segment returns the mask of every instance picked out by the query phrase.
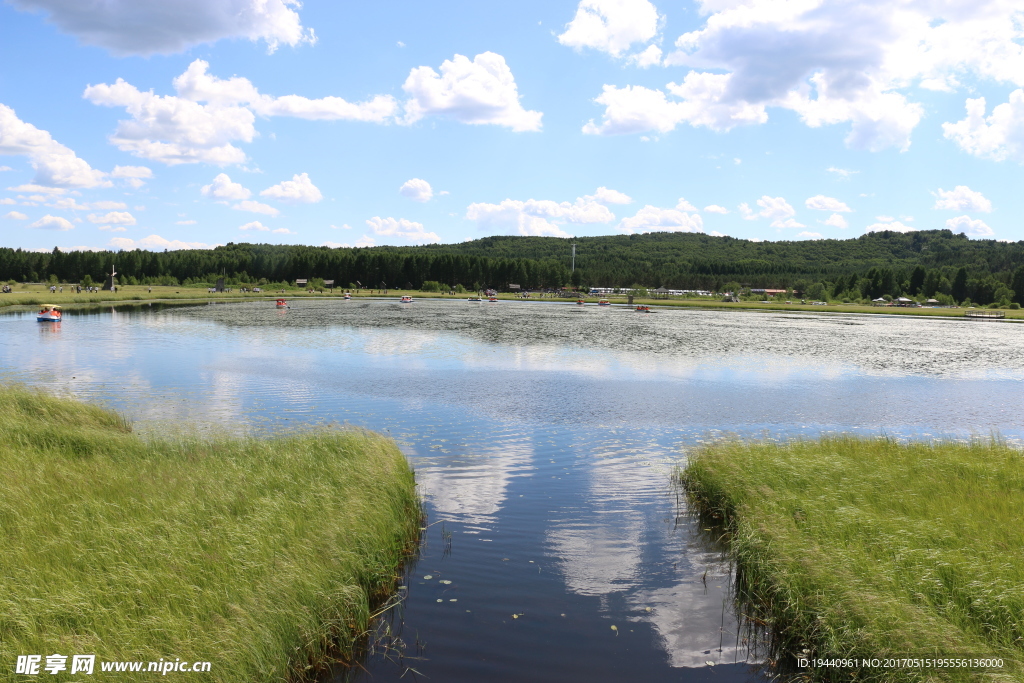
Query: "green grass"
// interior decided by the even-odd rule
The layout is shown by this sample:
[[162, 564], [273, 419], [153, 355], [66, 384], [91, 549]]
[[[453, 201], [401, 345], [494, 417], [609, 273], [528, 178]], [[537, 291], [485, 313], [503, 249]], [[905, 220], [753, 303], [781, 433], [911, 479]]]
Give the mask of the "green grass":
[[[14, 674], [14, 661], [21, 654], [85, 654], [97, 654], [96, 679], [151, 680], [154, 674], [99, 673], [99, 660], [210, 660], [211, 674], [192, 675], [196, 680], [252, 682], [302, 679], [333, 654], [348, 652], [367, 625], [371, 605], [393, 588], [402, 562], [414, 545], [421, 519], [411, 470], [393, 441], [365, 431], [330, 430], [278, 439], [144, 440], [135, 435], [122, 417], [98, 408], [12, 386], [0, 388], [0, 680], [28, 680]], [[80, 680], [77, 676], [42, 674], [47, 680]]]
[[[784, 443], [719, 443], [691, 453], [681, 479], [705, 525], [723, 524], [737, 568], [737, 597], [746, 612], [771, 630], [770, 656], [788, 664], [805, 649], [817, 657], [996, 655], [1018, 664], [1002, 680], [1024, 680], [1019, 664], [1024, 658], [1024, 454], [999, 443], [900, 444], [889, 440], [842, 437]], [[918, 671], [868, 669], [854, 672], [862, 680], [920, 680]], [[928, 676], [944, 680], [980, 680], [969, 673], [933, 670]], [[815, 678], [850, 680], [850, 671], [817, 670]]]

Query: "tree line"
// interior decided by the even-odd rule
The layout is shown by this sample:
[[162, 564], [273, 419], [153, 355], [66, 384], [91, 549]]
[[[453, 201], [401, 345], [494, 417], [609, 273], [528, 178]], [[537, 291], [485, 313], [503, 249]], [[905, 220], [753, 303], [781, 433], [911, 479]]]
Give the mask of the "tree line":
[[[0, 247], [0, 279], [22, 281], [99, 282], [114, 266], [121, 284], [211, 284], [222, 276], [231, 284], [292, 282], [301, 278], [333, 279], [339, 286], [385, 287], [420, 289], [427, 281], [475, 289], [516, 285], [531, 288], [587, 287], [641, 287], [722, 291], [738, 288], [778, 288], [804, 292], [809, 298], [859, 300], [884, 296], [923, 296], [983, 304], [1024, 301], [1024, 244], [970, 239], [947, 230], [908, 233], [880, 232], [845, 240], [761, 242], [700, 234], [667, 233], [573, 238], [495, 236], [458, 244], [405, 247], [334, 248], [309, 246], [232, 243], [211, 250], [87, 252], [38, 252]], [[571, 270], [571, 245], [576, 244], [576, 270]]]

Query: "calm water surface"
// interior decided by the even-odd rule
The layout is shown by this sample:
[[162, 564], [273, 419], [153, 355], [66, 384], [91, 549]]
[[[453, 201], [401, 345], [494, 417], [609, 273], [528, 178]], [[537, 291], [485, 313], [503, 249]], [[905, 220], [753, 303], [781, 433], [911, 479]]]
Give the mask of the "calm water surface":
[[400, 640], [385, 640], [354, 679], [380, 681], [416, 678], [417, 672], [434, 681], [745, 681], [755, 675], [728, 600], [728, 567], [690, 522], [669, 477], [688, 449], [725, 435], [784, 438], [842, 431], [910, 438], [986, 438], [996, 432], [1013, 443], [1024, 440], [1018, 407], [1024, 403], [1024, 326], [1003, 323], [869, 316], [674, 310], [643, 315], [624, 308], [512, 302], [475, 304], [463, 301], [308, 301], [279, 311], [266, 302], [70, 311], [60, 326], [36, 324], [32, 312], [0, 314], [0, 380], [19, 380], [108, 405], [129, 414], [142, 432], [199, 430], [262, 433], [349, 423], [385, 431], [396, 438], [415, 467], [430, 522], [420, 557], [406, 573], [403, 603], [385, 623]]

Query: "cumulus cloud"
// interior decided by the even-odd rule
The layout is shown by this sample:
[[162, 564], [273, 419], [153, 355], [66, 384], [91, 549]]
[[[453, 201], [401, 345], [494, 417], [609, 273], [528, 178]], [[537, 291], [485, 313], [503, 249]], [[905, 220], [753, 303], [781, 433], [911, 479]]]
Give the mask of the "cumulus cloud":
[[[766, 121], [765, 106], [794, 110], [808, 127], [848, 123], [847, 146], [860, 149], [909, 148], [911, 133], [922, 118], [923, 108], [906, 94], [911, 87], [949, 91], [958, 88], [965, 74], [1024, 86], [1024, 52], [1018, 4], [1004, 0], [955, 1], [939, 3], [843, 2], [832, 0], [793, 2], [789, 0], [704, 0], [697, 5], [704, 23], [680, 36], [663, 60], [664, 65], [688, 67], [693, 75], [713, 76], [725, 85], [725, 93], [710, 89], [682, 99], [695, 111], [724, 107], [742, 111], [743, 105], [752, 109], [738, 119], [746, 124]], [[639, 98], [644, 95], [660, 106], [660, 114], [649, 118], [646, 130], [664, 130], [684, 121], [693, 124], [694, 114], [684, 115], [680, 107], [663, 105], [647, 93], [606, 87], [603, 99], [611, 101], [610, 92], [627, 91], [618, 99]], [[719, 114], [705, 116], [719, 131], [737, 124]], [[615, 132], [615, 115], [605, 114], [610, 124], [599, 127]]]
[[490, 52], [479, 54], [471, 61], [465, 56], [456, 54], [453, 59], [444, 61], [440, 68], [440, 75], [429, 66], [414, 67], [402, 87], [411, 98], [405, 102], [405, 123], [412, 123], [431, 115], [444, 116], [466, 124], [493, 124], [507, 127], [516, 132], [541, 130], [542, 112], [526, 110], [522, 107], [514, 77], [503, 56]]
[[986, 101], [984, 97], [966, 100], [966, 117], [958, 122], [943, 124], [944, 137], [952, 140], [963, 150], [975, 156], [1000, 161], [1008, 159], [1024, 163], [1024, 89], [1017, 89], [1010, 94], [1008, 101], [995, 107], [990, 115], [986, 117]]
[[11, 211], [3, 216], [4, 219], [15, 220], [26, 220], [29, 218], [26, 214], [16, 211]]
[[117, 232], [126, 232], [127, 230], [124, 226], [118, 226], [104, 225], [102, 226], [98, 226], [98, 229], [102, 231]]
[[848, 223], [845, 217], [838, 213], [834, 213], [827, 219], [822, 224], [843, 229], [848, 228]]
[[837, 175], [840, 179], [847, 180], [853, 175], [859, 173], [859, 171], [839, 168], [837, 167], [829, 167], [826, 171], [833, 174]]
[[606, 203], [625, 203], [632, 200], [622, 193], [604, 188], [599, 188], [595, 195], [584, 195], [572, 203], [549, 200], [519, 200], [505, 199], [500, 204], [474, 203], [467, 208], [466, 218], [475, 221], [479, 229], [497, 234], [542, 235], [565, 237], [571, 236], [560, 227], [567, 223], [582, 224], [609, 223], [615, 219], [614, 214], [607, 208]]
[[283, 181], [262, 191], [261, 196], [292, 203], [317, 203], [323, 199], [322, 193], [312, 182], [307, 173], [294, 175], [292, 180]]
[[909, 233], [917, 230], [917, 228], [903, 224], [899, 221], [892, 220], [892, 221], [879, 222], [868, 226], [865, 230], [866, 233], [888, 231], [903, 233]]
[[991, 201], [980, 192], [971, 190], [969, 187], [961, 185], [950, 191], [945, 191], [940, 188], [935, 193], [937, 200], [933, 208], [942, 210], [959, 211], [975, 211], [988, 213], [992, 211]]
[[363, 234], [353, 245], [346, 243], [342, 243], [330, 241], [324, 242], [323, 246], [334, 248], [348, 248], [357, 247], [355, 248], [371, 247], [375, 245], [375, 240]]
[[762, 209], [755, 213], [747, 203], [740, 204], [739, 209], [744, 218], [748, 220], [755, 220], [761, 218], [767, 218], [771, 220], [770, 227], [783, 228], [795, 228], [806, 227], [792, 218], [795, 214], [795, 209], [782, 197], [772, 197], [765, 195], [755, 202]]
[[353, 104], [335, 96], [315, 100], [295, 95], [276, 97], [261, 94], [249, 80], [241, 77], [220, 79], [207, 73], [209, 63], [196, 59], [173, 83], [178, 95], [157, 95], [152, 91], [144, 92], [120, 78], [113, 84], [89, 85], [83, 96], [98, 106], [124, 107], [132, 119], [120, 121], [110, 141], [121, 150], [170, 165], [202, 162], [221, 166], [242, 163], [247, 156], [234, 142], [251, 142], [255, 134], [255, 116], [287, 116], [311, 119], [372, 121], [380, 123], [390, 119], [397, 109], [397, 102], [391, 96], [378, 96], [367, 102]]
[[249, 231], [268, 231], [271, 229], [258, 221], [253, 221], [240, 226], [239, 226], [238, 230]]
[[69, 148], [53, 139], [50, 133], [19, 119], [14, 110], [0, 103], [0, 154], [26, 156], [35, 172], [34, 185], [43, 188], [83, 188], [108, 187], [112, 184], [106, 178], [107, 174], [92, 168]]
[[679, 198], [677, 204], [675, 208], [680, 211], [695, 212], [699, 210], [684, 198]]
[[315, 42], [314, 30], [303, 28], [297, 10], [301, 4], [295, 0], [177, 0], [171, 3], [161, 0], [105, 0], [101, 2], [83, 2], [72, 0], [12, 0], [18, 9], [42, 11], [61, 31], [76, 36], [82, 43], [106, 48], [116, 55], [146, 55], [179, 53], [194, 45], [212, 43], [225, 38], [246, 38], [253, 41], [265, 41], [271, 53], [281, 44], [292, 46]]
[[197, 224], [197, 221], [193, 219], [187, 219], [189, 220], [184, 220], [176, 221], [175, 224], [178, 225], [193, 225]]
[[729, 210], [726, 208], [715, 204], [704, 207], [704, 211], [710, 213], [724, 214], [728, 214]]
[[414, 178], [405, 182], [399, 189], [399, 193], [403, 196], [418, 202], [428, 202], [433, 196], [433, 191], [429, 183], [422, 179]]
[[87, 217], [90, 222], [95, 224], [136, 225], [136, 219], [131, 213], [127, 212], [112, 211], [104, 215], [95, 214], [91, 214]]
[[796, 237], [798, 239], [823, 239], [823, 237], [820, 233], [814, 232], [804, 231], [797, 234]]
[[177, 240], [169, 240], [155, 233], [139, 240], [129, 238], [117, 237], [110, 239], [109, 246], [125, 250], [141, 249], [146, 250], [167, 250], [196, 249], [211, 249], [220, 245], [197, 242], [188, 242]]
[[223, 201], [240, 200], [248, 199], [251, 195], [251, 191], [240, 184], [232, 181], [228, 175], [224, 173], [220, 173], [214, 179], [211, 184], [201, 187], [201, 195]]
[[373, 217], [365, 222], [375, 234], [390, 237], [398, 237], [413, 243], [439, 243], [441, 238], [435, 233], [425, 231], [424, 226], [420, 223], [403, 219]]
[[12, 171], [13, 169], [14, 168], [4, 165], [0, 167], [0, 172]]
[[989, 226], [979, 219], [971, 219], [968, 215], [963, 215], [958, 217], [950, 219], [946, 221], [946, 227], [955, 232], [962, 232], [968, 235], [983, 237], [986, 236], [991, 236], [995, 233]]
[[280, 214], [279, 210], [272, 206], [252, 200], [245, 200], [232, 205], [231, 209], [258, 213], [274, 217]]
[[48, 214], [28, 226], [29, 228], [60, 231], [67, 231], [73, 229], [74, 225], [70, 221], [65, 218]]
[[312, 99], [296, 95], [275, 97], [261, 93], [247, 78], [234, 76], [225, 80], [208, 73], [209, 65], [205, 60], [197, 59], [190, 64], [186, 71], [172, 81], [178, 96], [194, 102], [205, 102], [214, 107], [244, 106], [261, 116], [283, 116], [314, 120], [347, 120], [383, 123], [393, 118], [398, 108], [398, 102], [390, 95], [378, 95], [365, 102], [349, 102], [342, 98], [334, 96]]
[[658, 14], [657, 9], [647, 0], [581, 0], [575, 16], [558, 38], [561, 44], [578, 49], [589, 48], [607, 53], [618, 58], [635, 43], [645, 43], [655, 37], [663, 20]]
[[663, 54], [661, 49], [655, 45], [650, 45], [643, 51], [630, 56], [627, 61], [632, 64], [640, 68], [645, 69], [650, 67], [659, 65]]
[[604, 204], [628, 204], [633, 202], [632, 198], [621, 192], [602, 186], [596, 190], [594, 195], [585, 195], [583, 199], [595, 201]]
[[646, 205], [633, 216], [622, 219], [618, 226], [620, 230], [628, 233], [662, 231], [683, 232], [703, 232], [703, 219], [697, 214], [692, 214], [676, 209], [664, 209], [650, 205]]
[[700, 73], [691, 71], [680, 84], [672, 82], [666, 86], [666, 92], [641, 86], [626, 86], [622, 88], [604, 84], [602, 94], [593, 101], [605, 107], [601, 124], [595, 124], [593, 120], [584, 125], [583, 132], [587, 134], [610, 135], [650, 132], [667, 133], [683, 122], [695, 127], [703, 126], [716, 131], [727, 131], [737, 126], [762, 123], [768, 119], [763, 105], [731, 100], [726, 95], [731, 76], [727, 74]]
[[278, 228], [273, 230], [272, 229], [272, 233], [277, 234], [297, 234], [297, 233], [286, 228]]
[[805, 206], [810, 209], [837, 212], [850, 212], [853, 210], [850, 207], [840, 200], [822, 195], [816, 195], [805, 200]]
[[123, 179], [126, 184], [137, 189], [143, 186], [146, 180], [153, 178], [152, 170], [147, 167], [139, 166], [118, 166], [114, 167], [110, 177]]

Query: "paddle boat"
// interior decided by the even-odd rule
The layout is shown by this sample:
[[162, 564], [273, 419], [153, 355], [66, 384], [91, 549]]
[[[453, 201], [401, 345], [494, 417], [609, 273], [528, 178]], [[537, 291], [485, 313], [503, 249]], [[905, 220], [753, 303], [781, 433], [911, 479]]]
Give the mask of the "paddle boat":
[[351, 300], [352, 296], [349, 292], [345, 292], [344, 297], [345, 300]]
[[492, 296], [488, 298], [488, 302], [493, 303], [495, 303], [499, 301], [497, 297], [496, 296]]
[[600, 306], [610, 306], [611, 304], [610, 300], [605, 299], [601, 299], [598, 304]]
[[576, 302], [576, 304], [581, 306], [586, 304], [584, 299], [578, 299]]
[[409, 295], [405, 295], [400, 298], [400, 303], [411, 303], [413, 302], [413, 298]]
[[277, 299], [276, 302], [276, 307], [279, 308], [287, 308], [288, 306], [288, 302], [284, 299]]
[[649, 313], [651, 312], [650, 306], [638, 305], [635, 309], [636, 312]]
[[37, 322], [60, 322], [62, 319], [61, 307], [54, 305], [43, 305], [37, 315]]
[[474, 302], [481, 302], [484, 300], [480, 297], [470, 297], [467, 301]]

